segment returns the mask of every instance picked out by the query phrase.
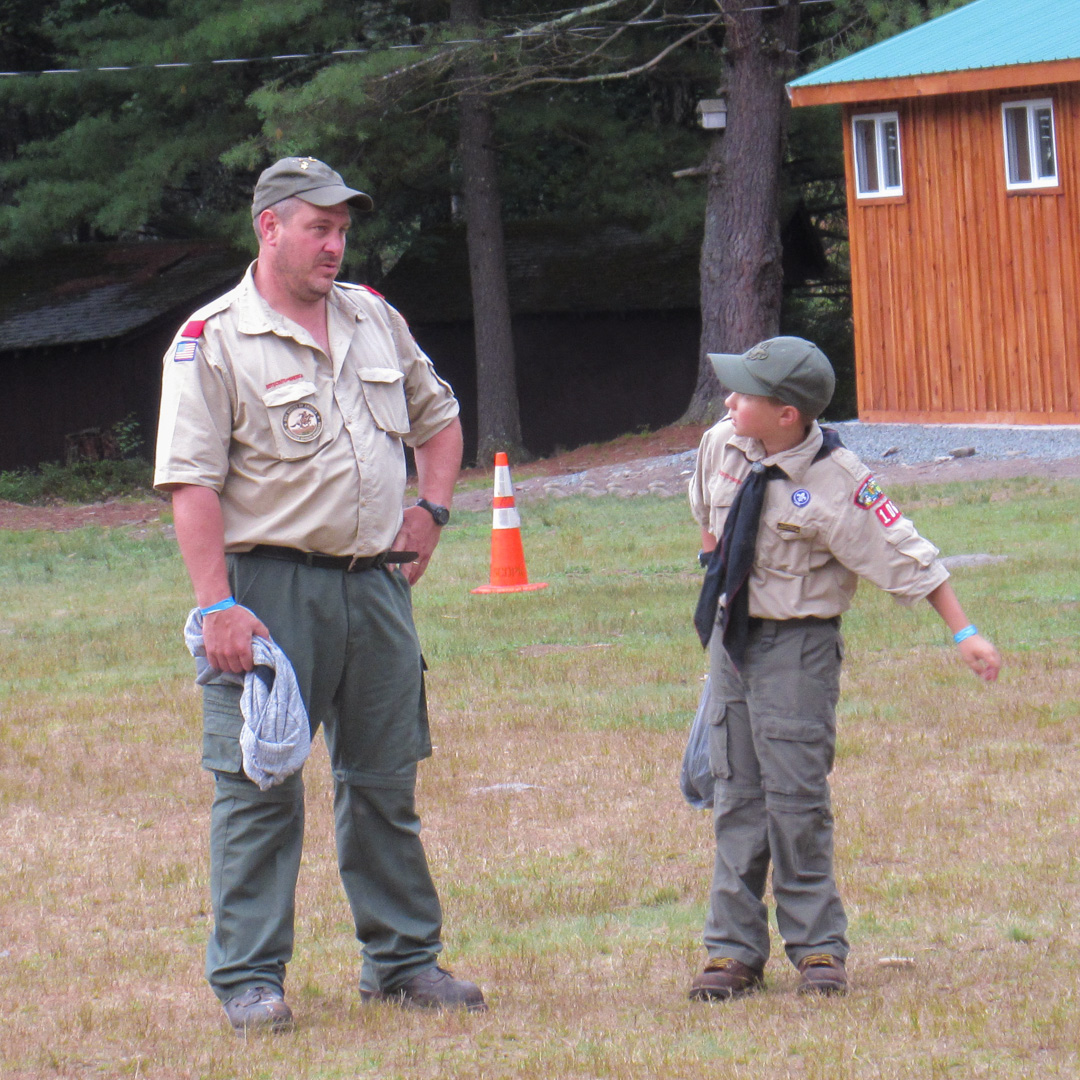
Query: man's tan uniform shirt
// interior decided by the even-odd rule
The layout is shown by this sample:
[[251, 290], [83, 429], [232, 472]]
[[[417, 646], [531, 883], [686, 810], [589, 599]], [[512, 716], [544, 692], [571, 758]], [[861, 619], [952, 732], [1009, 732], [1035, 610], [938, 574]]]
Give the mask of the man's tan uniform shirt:
[[401, 525], [406, 469], [402, 444], [420, 446], [458, 415], [458, 402], [413, 339], [402, 317], [379, 296], [357, 285], [336, 284], [326, 300], [330, 358], [305, 330], [270, 307], [257, 292], [250, 267], [240, 285], [195, 313], [165, 355], [154, 486], [196, 485], [214, 489], [221, 496], [226, 551], [245, 551], [257, 544], [271, 544], [331, 555], [373, 555], [389, 549]]
[[816, 421], [805, 440], [794, 448], [767, 458], [760, 441], [735, 435], [732, 422], [724, 419], [706, 432], [699, 447], [696, 469], [688, 487], [692, 510], [698, 523], [719, 540], [734, 497], [755, 460], [781, 468], [786, 476], [768, 481], [760, 522], [754, 564], [749, 581], [749, 612], [752, 617], [782, 620], [812, 616], [829, 619], [848, 610], [861, 576], [910, 605], [925, 597], [949, 577], [933, 544], [919, 535], [911, 521], [903, 516], [875, 481], [869, 469], [852, 453], [842, 447], [814, 462], [824, 437]]

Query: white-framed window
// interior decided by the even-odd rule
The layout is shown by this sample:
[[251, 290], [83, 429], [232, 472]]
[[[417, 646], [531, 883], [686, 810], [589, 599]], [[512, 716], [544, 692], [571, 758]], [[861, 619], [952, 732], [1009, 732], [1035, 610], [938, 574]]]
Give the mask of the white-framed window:
[[895, 112], [884, 112], [853, 116], [853, 137], [856, 185], [856, 193], [859, 198], [890, 197], [903, 195], [900, 148], [899, 115]]
[[1002, 108], [1007, 189], [1011, 190], [1058, 186], [1057, 160], [1054, 128], [1053, 103], [1051, 99], [1004, 102]]

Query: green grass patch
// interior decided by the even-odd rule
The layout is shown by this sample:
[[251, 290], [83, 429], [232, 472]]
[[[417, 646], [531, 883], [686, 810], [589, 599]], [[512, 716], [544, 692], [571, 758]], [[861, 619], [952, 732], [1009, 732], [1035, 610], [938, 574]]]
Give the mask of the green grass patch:
[[706, 665], [690, 621], [699, 583], [697, 530], [682, 499], [569, 498], [521, 506], [529, 576], [550, 586], [536, 593], [479, 597], [468, 590], [488, 579], [490, 513], [457, 512], [414, 599], [426, 659], [435, 755], [422, 765], [418, 797], [427, 848], [446, 909], [446, 962], [485, 987], [492, 1008], [485, 1016], [423, 1015], [358, 1003], [359, 958], [333, 856], [332, 789], [321, 743], [307, 768], [308, 838], [297, 901], [297, 946], [286, 986], [300, 1024], [288, 1038], [234, 1040], [200, 974], [210, 921], [205, 846], [210, 783], [198, 766], [201, 711], [180, 629], [192, 602], [185, 572], [165, 527], [0, 534], [0, 1053], [11, 1076], [318, 1078], [466, 1076], [558, 1080], [658, 1077], [1019, 1078], [1073, 1075], [1078, 1051], [1080, 962], [1080, 821], [1073, 780], [1080, 770], [1080, 675], [1074, 653], [1080, 567], [1072, 530], [1080, 483], [1023, 480], [895, 490], [894, 496], [945, 554], [1002, 554], [1005, 562], [957, 569], [952, 579], [970, 616], [1003, 650], [1007, 666], [995, 687], [973, 679], [927, 604], [908, 611], [866, 585], [844, 623], [847, 651], [833, 787], [838, 875], [850, 918], [852, 994], [841, 1002], [802, 1001], [775, 929], [765, 994], [717, 1008], [691, 1005], [685, 991], [705, 958], [700, 938], [713, 855], [711, 819], [681, 802], [677, 770]]
[[0, 472], [0, 499], [30, 505], [58, 503], [91, 503], [119, 497], [146, 497], [153, 494], [152, 466], [142, 458], [78, 462], [71, 464], [43, 463], [36, 470], [24, 469]]

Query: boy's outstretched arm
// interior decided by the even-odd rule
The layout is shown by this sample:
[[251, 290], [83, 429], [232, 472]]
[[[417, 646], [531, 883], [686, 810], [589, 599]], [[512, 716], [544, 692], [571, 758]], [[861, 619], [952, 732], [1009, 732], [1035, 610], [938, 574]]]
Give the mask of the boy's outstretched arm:
[[[965, 662], [978, 675], [986, 681], [996, 681], [1002, 664], [1001, 656], [991, 642], [980, 634], [974, 634], [960, 642], [958, 647]], [[950, 584], [945, 581], [925, 597], [953, 634], [968, 626], [969, 622]]]

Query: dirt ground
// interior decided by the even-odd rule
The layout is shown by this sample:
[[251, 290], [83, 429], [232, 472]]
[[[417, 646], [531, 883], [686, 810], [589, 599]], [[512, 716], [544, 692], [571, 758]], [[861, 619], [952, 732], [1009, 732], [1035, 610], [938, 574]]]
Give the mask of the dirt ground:
[[[553, 457], [512, 468], [516, 496], [520, 501], [572, 494], [658, 495], [684, 498], [692, 461], [679, 456], [696, 449], [704, 428], [673, 425], [648, 434], [628, 435], [604, 444], [593, 444]], [[31, 507], [0, 500], [0, 529], [17, 530], [38, 529], [65, 531], [90, 526], [111, 527], [154, 523], [169, 506], [165, 499], [149, 499], [141, 501], [115, 500], [81, 506], [65, 505]], [[1031, 458], [996, 461], [972, 458], [914, 465], [870, 463], [882, 484], [898, 488], [905, 485], [1037, 475], [1050, 478], [1080, 478], [1080, 458], [1049, 461]], [[480, 510], [490, 506], [490, 490], [482, 486], [457, 494], [454, 505], [459, 509]], [[463, 473], [463, 480], [482, 480], [491, 476], [491, 469], [471, 469]]]

